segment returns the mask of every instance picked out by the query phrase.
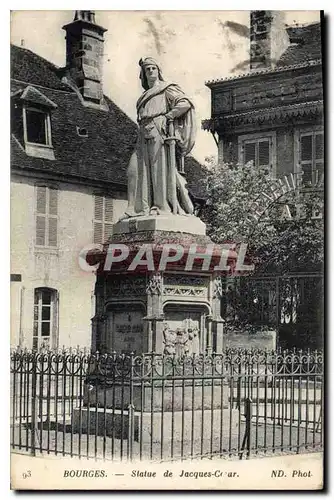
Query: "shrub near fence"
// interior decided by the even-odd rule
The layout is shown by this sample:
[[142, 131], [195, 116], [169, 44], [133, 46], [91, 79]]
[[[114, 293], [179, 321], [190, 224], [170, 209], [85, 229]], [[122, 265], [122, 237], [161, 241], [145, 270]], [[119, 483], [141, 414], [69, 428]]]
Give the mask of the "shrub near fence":
[[277, 453], [296, 453], [322, 449], [323, 365], [323, 357], [320, 351], [250, 351], [229, 349], [223, 353], [180, 358], [152, 353], [139, 356], [113, 353], [100, 355], [80, 351], [34, 352], [15, 350], [11, 354], [11, 443], [14, 451], [36, 454], [56, 454], [117, 460], [179, 460], [203, 457], [246, 458]]

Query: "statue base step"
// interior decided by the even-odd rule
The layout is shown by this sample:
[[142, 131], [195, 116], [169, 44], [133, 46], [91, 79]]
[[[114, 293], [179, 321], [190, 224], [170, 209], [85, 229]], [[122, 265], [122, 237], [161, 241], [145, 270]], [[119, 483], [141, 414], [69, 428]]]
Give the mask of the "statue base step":
[[202, 236], [206, 234], [206, 226], [197, 216], [185, 216], [169, 214], [168, 215], [148, 216], [134, 217], [120, 221], [113, 226], [113, 235], [145, 232], [150, 231], [162, 231], [178, 233], [182, 233]]
[[[149, 446], [150, 443], [156, 443], [164, 447], [173, 441], [175, 448], [183, 444], [198, 446], [202, 442], [207, 446], [212, 441], [218, 442], [225, 439], [224, 448], [228, 448], [229, 434], [237, 441], [241, 417], [238, 410], [230, 408], [226, 408], [207, 410], [194, 410], [155, 412], [133, 412], [133, 420], [130, 424], [128, 409], [122, 410], [118, 409], [86, 408], [74, 408], [72, 415], [72, 428], [74, 433], [90, 434], [109, 437], [116, 439], [129, 439], [132, 427], [134, 441]], [[166, 448], [167, 459], [169, 453]]]

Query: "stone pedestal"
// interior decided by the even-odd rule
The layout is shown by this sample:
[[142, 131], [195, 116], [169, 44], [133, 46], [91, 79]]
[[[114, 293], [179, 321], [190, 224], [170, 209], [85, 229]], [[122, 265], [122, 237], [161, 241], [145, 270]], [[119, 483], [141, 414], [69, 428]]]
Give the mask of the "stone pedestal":
[[[222, 287], [219, 273], [213, 269], [219, 262], [221, 255], [220, 247], [212, 242], [205, 234], [205, 224], [196, 216], [177, 216], [169, 215], [131, 218], [115, 224], [112, 236], [105, 245], [104, 260], [108, 254], [109, 245], [125, 245], [129, 252], [128, 258], [118, 263], [113, 263], [110, 269], [105, 270], [105, 261], [101, 263], [98, 271], [95, 291], [96, 297], [96, 314], [94, 320], [94, 336], [96, 340], [96, 348], [101, 351], [133, 352], [137, 354], [152, 352], [162, 353], [166, 347], [164, 332], [167, 324], [173, 332], [181, 328], [195, 328], [198, 332], [194, 339], [183, 341], [187, 354], [221, 352], [223, 348], [223, 321], [220, 315]], [[181, 259], [166, 266], [164, 270], [158, 267], [165, 244], [181, 246], [184, 252]], [[134, 258], [144, 246], [153, 254], [154, 268], [147, 266], [139, 266], [130, 271], [129, 267]], [[189, 253], [202, 253], [213, 247], [210, 267], [203, 266], [203, 260], [195, 259], [194, 264], [190, 269], [185, 269]], [[230, 261], [235, 258], [231, 254]]]
[[123, 220], [117, 223], [113, 226], [113, 239], [119, 235], [138, 233], [150, 231], [160, 231], [176, 233], [180, 233], [205, 236], [206, 232], [206, 226], [198, 217], [190, 215], [188, 216], [184, 216], [169, 214], [171, 215], [165, 215], [141, 217], [135, 217]]
[[[118, 439], [129, 439], [130, 429], [133, 428], [133, 438], [135, 442], [142, 442], [143, 446], [155, 443], [166, 446], [173, 440], [175, 446], [192, 442], [203, 441], [206, 445], [209, 440], [218, 441], [222, 439], [228, 440], [229, 434], [238, 437], [238, 425], [239, 413], [236, 409], [188, 410], [162, 413], [158, 411], [153, 414], [153, 420], [151, 412], [141, 412], [135, 411], [132, 416], [133, 420], [131, 427], [128, 411], [97, 408], [75, 408], [71, 419], [74, 432], [88, 433], [111, 437]], [[162, 426], [164, 431], [162, 442], [161, 433]]]

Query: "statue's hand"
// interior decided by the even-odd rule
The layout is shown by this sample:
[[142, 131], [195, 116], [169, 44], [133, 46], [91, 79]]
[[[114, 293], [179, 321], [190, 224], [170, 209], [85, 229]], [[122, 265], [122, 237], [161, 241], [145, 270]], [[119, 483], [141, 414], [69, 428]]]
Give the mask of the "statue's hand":
[[167, 133], [168, 128], [167, 125], [167, 120], [166, 116], [163, 116], [163, 119], [161, 121], [161, 133], [163, 137], [167, 137], [168, 134]]
[[167, 123], [171, 122], [171, 120], [172, 122], [174, 118], [172, 114], [170, 113], [168, 113], [165, 115]]

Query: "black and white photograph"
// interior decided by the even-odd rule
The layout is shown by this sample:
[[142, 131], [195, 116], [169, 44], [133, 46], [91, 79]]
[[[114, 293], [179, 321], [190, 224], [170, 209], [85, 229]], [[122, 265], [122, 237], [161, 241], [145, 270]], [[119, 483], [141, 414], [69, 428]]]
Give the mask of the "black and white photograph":
[[324, 47], [325, 13], [318, 10], [216, 10], [11, 10], [10, 29], [10, 421], [11, 489], [20, 490], [323, 490], [324, 416], [324, 83]]

